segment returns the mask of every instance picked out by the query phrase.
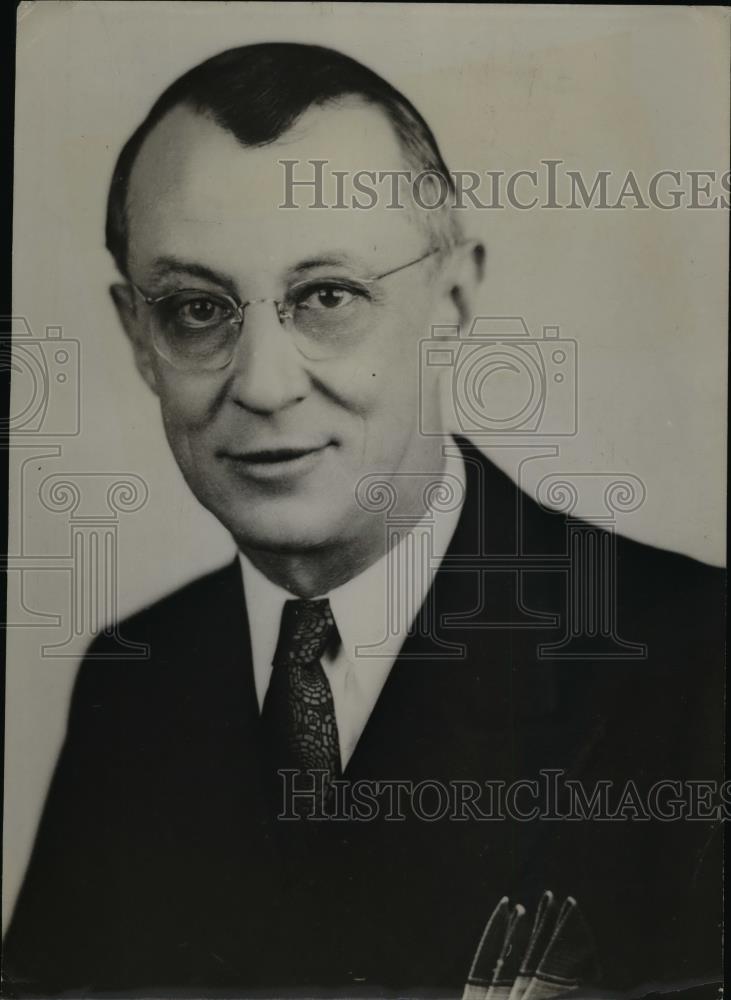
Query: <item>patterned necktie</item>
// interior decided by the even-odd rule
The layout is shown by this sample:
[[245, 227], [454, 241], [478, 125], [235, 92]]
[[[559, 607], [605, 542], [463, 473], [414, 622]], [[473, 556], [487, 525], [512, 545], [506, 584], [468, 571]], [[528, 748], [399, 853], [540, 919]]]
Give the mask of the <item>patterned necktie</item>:
[[[272, 752], [277, 768], [317, 769], [326, 771], [324, 790], [326, 795], [331, 781], [341, 776], [339, 740], [331, 689], [320, 660], [327, 648], [339, 638], [328, 600], [287, 600], [283, 608], [279, 639], [273, 662], [273, 670], [262, 713], [262, 719], [272, 744]], [[312, 782], [298, 779], [298, 787], [312, 788]]]

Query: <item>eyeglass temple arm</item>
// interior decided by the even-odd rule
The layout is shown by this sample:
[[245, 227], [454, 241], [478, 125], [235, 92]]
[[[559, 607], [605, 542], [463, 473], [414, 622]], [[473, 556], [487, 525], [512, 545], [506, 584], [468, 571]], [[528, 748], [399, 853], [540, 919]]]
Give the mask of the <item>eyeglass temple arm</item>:
[[410, 261], [397, 267], [372, 277], [366, 280], [370, 283], [399, 272], [415, 265], [437, 254], [445, 251], [446, 247], [438, 247], [430, 250], [415, 260]]
[[156, 297], [148, 296], [143, 290], [127, 277], [125, 275], [127, 284], [138, 294], [147, 305], [153, 305], [167, 296], [160, 296]]
[[[430, 250], [415, 260], [406, 263], [395, 268], [365, 280], [372, 282], [399, 272], [415, 265], [434, 255], [445, 252], [453, 247], [441, 246]], [[471, 241], [467, 240], [459, 240], [454, 245], [455, 247], [465, 245]]]

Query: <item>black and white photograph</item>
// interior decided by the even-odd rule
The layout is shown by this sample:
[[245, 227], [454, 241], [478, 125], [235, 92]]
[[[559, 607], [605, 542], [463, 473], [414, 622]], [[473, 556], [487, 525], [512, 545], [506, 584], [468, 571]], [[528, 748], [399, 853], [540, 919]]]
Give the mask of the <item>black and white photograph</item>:
[[17, 6], [11, 313], [3, 318], [3, 366], [12, 390], [3, 443], [9, 482], [4, 749], [2, 997], [576, 1000], [717, 1000], [723, 988], [723, 841], [731, 794], [724, 777], [730, 8], [663, 5], [24, 0]]

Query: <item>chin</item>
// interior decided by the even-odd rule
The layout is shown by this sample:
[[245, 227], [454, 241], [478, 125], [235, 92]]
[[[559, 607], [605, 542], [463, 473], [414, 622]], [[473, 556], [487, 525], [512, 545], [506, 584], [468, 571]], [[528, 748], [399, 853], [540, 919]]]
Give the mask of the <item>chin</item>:
[[265, 510], [248, 509], [229, 518], [219, 517], [240, 547], [258, 549], [274, 552], [293, 553], [325, 548], [331, 545], [345, 543], [346, 525], [353, 520], [349, 515], [336, 516], [330, 504], [326, 512], [321, 505], [316, 509], [296, 505], [296, 509], [290, 511], [279, 509], [283, 505], [269, 504]]

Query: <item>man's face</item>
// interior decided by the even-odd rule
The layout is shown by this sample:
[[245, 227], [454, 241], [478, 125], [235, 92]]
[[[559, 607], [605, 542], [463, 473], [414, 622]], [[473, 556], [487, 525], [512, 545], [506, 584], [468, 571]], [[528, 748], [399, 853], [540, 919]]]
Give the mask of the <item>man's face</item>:
[[[366, 473], [433, 470], [435, 443], [419, 434], [419, 341], [429, 335], [431, 323], [459, 320], [440, 277], [445, 265], [439, 255], [377, 282], [370, 330], [347, 353], [313, 361], [302, 355], [270, 302], [247, 305], [242, 333], [230, 364], [214, 371], [180, 371], [151, 349], [146, 308], [138, 299], [128, 318], [140, 368], [159, 397], [166, 434], [177, 461], [195, 496], [228, 528], [241, 547], [279, 551], [307, 550], [360, 540], [378, 526], [355, 502], [356, 484]], [[295, 190], [296, 210], [277, 207], [285, 200], [283, 159], [298, 160], [295, 176], [312, 175], [308, 160], [327, 159], [328, 170], [403, 169], [403, 157], [388, 120], [377, 109], [353, 106], [310, 109], [282, 139], [262, 148], [245, 147], [213, 121], [185, 108], [174, 109], [147, 138], [133, 168], [128, 198], [130, 279], [151, 298], [183, 289], [234, 293], [238, 300], [281, 299], [288, 287], [304, 279], [363, 278], [377, 275], [422, 256], [434, 244], [411, 210], [309, 208], [312, 190]], [[326, 186], [325, 201], [331, 205], [336, 194]], [[435, 392], [422, 405], [438, 407]]]

